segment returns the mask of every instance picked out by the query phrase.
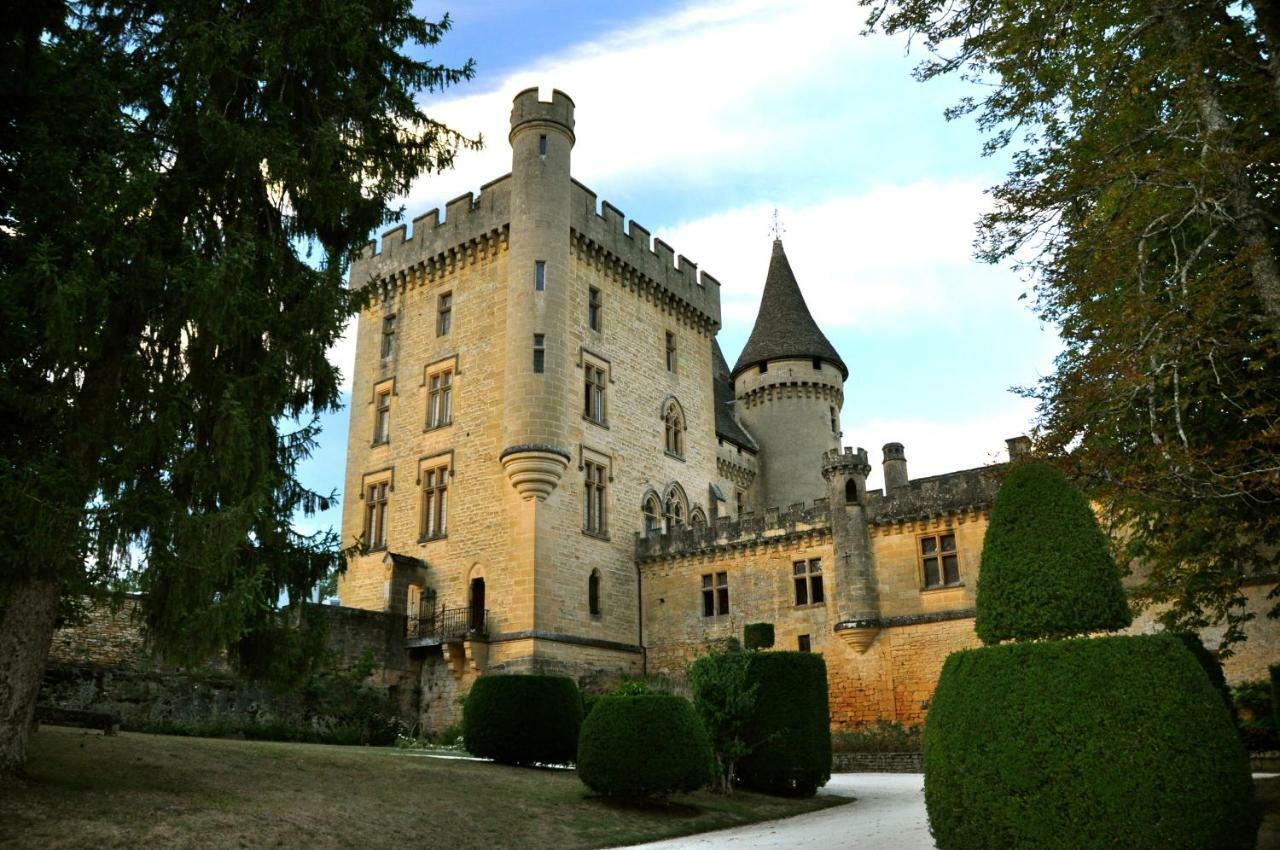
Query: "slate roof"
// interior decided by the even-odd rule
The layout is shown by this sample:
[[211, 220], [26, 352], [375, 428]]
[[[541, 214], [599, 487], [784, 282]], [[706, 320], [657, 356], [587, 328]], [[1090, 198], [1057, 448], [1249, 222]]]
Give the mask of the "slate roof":
[[848, 378], [848, 369], [835, 349], [819, 328], [808, 308], [787, 258], [780, 239], [775, 238], [759, 311], [751, 334], [732, 372], [733, 377], [758, 363], [781, 358], [819, 358], [838, 367], [844, 378]]
[[716, 435], [750, 451], [758, 453], [758, 445], [733, 416], [733, 406], [735, 396], [732, 377], [722, 351], [717, 341], [713, 341], [713, 381]]

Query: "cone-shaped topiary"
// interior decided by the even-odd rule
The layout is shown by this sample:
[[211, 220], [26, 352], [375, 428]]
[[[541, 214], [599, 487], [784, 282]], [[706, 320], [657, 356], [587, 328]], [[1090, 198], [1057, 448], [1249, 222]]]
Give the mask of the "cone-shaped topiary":
[[1043, 463], [1029, 463], [1014, 470], [1005, 480], [993, 504], [984, 541], [976, 599], [975, 631], [985, 644], [1007, 640], [1058, 638], [1128, 627], [1131, 618], [1117, 568], [1091, 508], [1081, 493], [1057, 470]]

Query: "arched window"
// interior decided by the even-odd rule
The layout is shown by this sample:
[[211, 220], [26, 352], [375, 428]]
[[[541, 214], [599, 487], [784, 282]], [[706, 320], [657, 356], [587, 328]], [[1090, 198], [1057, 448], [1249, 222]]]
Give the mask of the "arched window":
[[676, 529], [684, 527], [688, 514], [687, 500], [682, 489], [678, 483], [673, 483], [667, 488], [664, 506], [664, 516], [668, 533]]
[[851, 479], [846, 481], [845, 488], [845, 497], [846, 503], [852, 504], [858, 502], [858, 495], [856, 482]]
[[589, 577], [588, 584], [588, 596], [589, 612], [591, 616], [599, 616], [601, 612], [600, 589], [600, 573], [598, 569], [593, 569]]
[[705, 514], [701, 507], [694, 507], [690, 513], [690, 527], [698, 527], [705, 526], [707, 521]]
[[679, 457], [684, 457], [685, 431], [685, 421], [682, 410], [678, 402], [673, 398], [668, 400], [664, 407], [663, 413], [665, 436], [665, 449], [667, 453]]
[[656, 494], [651, 493], [643, 502], [644, 525], [644, 533], [646, 537], [656, 533], [660, 533], [662, 529], [662, 512], [660, 503]]

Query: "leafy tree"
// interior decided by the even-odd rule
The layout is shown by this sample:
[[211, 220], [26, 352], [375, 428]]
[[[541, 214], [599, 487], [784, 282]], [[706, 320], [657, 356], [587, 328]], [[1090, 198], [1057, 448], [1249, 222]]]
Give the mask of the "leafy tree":
[[1178, 631], [1225, 621], [1225, 646], [1244, 638], [1244, 582], [1252, 575], [1280, 572], [1280, 510], [1280, 231], [1277, 198], [1280, 161], [1280, 6], [1259, 0], [1232, 5], [1208, 0], [1139, 0], [1123, 3], [945, 0], [861, 0], [871, 11], [871, 28], [918, 37], [930, 55], [916, 70], [920, 80], [956, 72], [985, 87], [985, 97], [963, 99], [948, 115], [976, 114], [980, 128], [990, 133], [985, 151], [1015, 148], [1009, 179], [993, 190], [995, 208], [980, 221], [979, 256], [992, 262], [1013, 258], [1034, 277], [1038, 313], [1058, 327], [1064, 344], [1054, 372], [1024, 393], [1039, 400], [1039, 446], [1063, 463], [1124, 533], [1123, 564], [1146, 575], [1139, 597], [1167, 606], [1161, 618]]
[[736, 763], [752, 751], [747, 739], [747, 727], [751, 722], [760, 685], [748, 682], [748, 668], [752, 653], [731, 648], [727, 650], [715, 649], [694, 661], [689, 669], [689, 680], [693, 693], [693, 703], [710, 737], [716, 768], [718, 790], [727, 794], [733, 790]]
[[976, 601], [975, 631], [984, 643], [1062, 637], [1122, 629], [1132, 622], [1120, 575], [1090, 505], [1057, 469], [1042, 463], [1028, 463], [1017, 466], [1004, 480], [992, 506], [990, 520], [984, 539]]
[[338, 559], [333, 534], [301, 536], [290, 528], [293, 513], [323, 509], [330, 498], [304, 489], [295, 472], [315, 442], [315, 423], [282, 435], [277, 423], [334, 408], [339, 401], [339, 375], [324, 355], [367, 293], [343, 286], [349, 258], [374, 229], [399, 216], [388, 203], [422, 173], [447, 168], [466, 139], [425, 115], [414, 96], [471, 78], [473, 67], [448, 68], [407, 54], [437, 44], [450, 24], [415, 17], [408, 0], [321, 4], [118, 0], [23, 4], [8, 11], [0, 59], [0, 328], [0, 538], [7, 548], [0, 578], [0, 774], [20, 769], [51, 634], [59, 615], [130, 573], [144, 592], [145, 624], [158, 647], [181, 660], [202, 656], [271, 619], [282, 593], [301, 601]]

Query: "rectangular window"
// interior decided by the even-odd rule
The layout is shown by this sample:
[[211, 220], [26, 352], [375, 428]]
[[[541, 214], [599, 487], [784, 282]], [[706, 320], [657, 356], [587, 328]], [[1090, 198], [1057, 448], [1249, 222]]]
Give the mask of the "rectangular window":
[[544, 158], [547, 154], [547, 135], [543, 134], [539, 136], [539, 141], [538, 146], [539, 156]]
[[452, 370], [448, 369], [431, 375], [429, 379], [428, 412], [428, 428], [444, 427], [452, 423]]
[[676, 372], [676, 339], [674, 334], [670, 332], [666, 332], [665, 337], [665, 362], [667, 371]]
[[803, 652], [811, 652], [811, 642], [809, 634], [803, 634], [798, 636], [797, 642], [798, 644], [798, 651]]
[[722, 572], [711, 574], [702, 575], [702, 589], [703, 617], [724, 615], [729, 612], [729, 601], [727, 581], [727, 573]]
[[736, 490], [736, 516], [740, 518], [744, 509], [744, 492], [740, 490]]
[[534, 373], [543, 373], [545, 368], [545, 338], [543, 334], [534, 334], [533, 339], [533, 369]]
[[381, 357], [383, 360], [390, 358], [394, 350], [395, 327], [396, 321], [395, 315], [390, 315], [383, 318], [381, 348]]
[[768, 366], [767, 362], [763, 362], [759, 364], [758, 371], [759, 374], [764, 374], [768, 372]]
[[420, 522], [420, 537], [425, 540], [438, 539], [447, 535], [447, 522], [448, 492], [447, 488], [449, 469], [446, 464], [425, 470], [422, 474], [422, 514]]
[[584, 390], [584, 416], [595, 423], [605, 424], [605, 374], [604, 370], [587, 362], [584, 368], [585, 375]]
[[545, 261], [535, 261], [535, 291], [544, 291], [546, 283], [545, 265]]
[[390, 423], [391, 391], [388, 389], [378, 393], [376, 397], [375, 416], [374, 443], [379, 444], [389, 442]]
[[606, 533], [606, 516], [605, 499], [606, 475], [604, 466], [587, 460], [584, 464], [584, 504], [583, 529], [588, 533], [602, 535]]
[[919, 538], [920, 544], [921, 567], [925, 589], [930, 588], [960, 585], [960, 575], [955, 536], [954, 532], [948, 531], [939, 534]]
[[386, 544], [386, 528], [389, 482], [385, 481], [368, 485], [366, 492], [366, 507], [364, 531], [364, 538], [368, 547], [375, 550], [385, 548]]
[[824, 600], [824, 592], [821, 571], [821, 560], [815, 559], [793, 561], [793, 580], [795, 592], [795, 604], [798, 606], [810, 604], [822, 604]]
[[590, 329], [597, 332], [601, 330], [602, 309], [601, 296], [600, 290], [593, 287], [589, 289], [588, 314], [588, 323]]
[[452, 297], [451, 292], [447, 292], [440, 295], [438, 301], [437, 336], [444, 336], [449, 334], [451, 329]]

